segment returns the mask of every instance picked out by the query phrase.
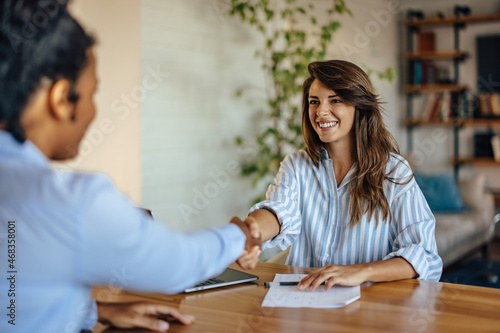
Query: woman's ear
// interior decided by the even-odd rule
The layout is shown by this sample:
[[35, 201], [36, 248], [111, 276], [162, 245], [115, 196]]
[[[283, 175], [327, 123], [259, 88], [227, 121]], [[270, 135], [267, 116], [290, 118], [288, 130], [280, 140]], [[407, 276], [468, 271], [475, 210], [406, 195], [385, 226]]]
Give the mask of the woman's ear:
[[71, 102], [69, 97], [71, 89], [71, 83], [66, 79], [58, 79], [52, 86], [49, 91], [48, 101], [50, 114], [56, 119], [65, 121], [66, 120], [73, 121], [75, 117], [74, 113], [75, 111], [75, 107], [74, 102]]

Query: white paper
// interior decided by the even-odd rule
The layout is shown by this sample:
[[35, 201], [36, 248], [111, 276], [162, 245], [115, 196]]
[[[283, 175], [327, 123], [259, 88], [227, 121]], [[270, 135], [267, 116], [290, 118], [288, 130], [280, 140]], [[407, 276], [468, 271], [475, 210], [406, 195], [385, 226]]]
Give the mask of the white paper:
[[[339, 286], [334, 286], [326, 292], [321, 285], [313, 291], [304, 290], [300, 291], [297, 286], [286, 286], [272, 285], [264, 298], [262, 305], [264, 307], [298, 307], [321, 308], [333, 308], [342, 307], [360, 298], [360, 286], [349, 287]], [[300, 281], [307, 274], [276, 274], [273, 282], [277, 282]]]

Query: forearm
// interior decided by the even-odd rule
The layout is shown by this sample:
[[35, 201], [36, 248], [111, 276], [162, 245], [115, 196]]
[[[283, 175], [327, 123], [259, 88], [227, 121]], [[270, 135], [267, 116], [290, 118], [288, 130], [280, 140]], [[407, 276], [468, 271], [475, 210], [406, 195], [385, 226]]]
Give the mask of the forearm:
[[257, 223], [260, 229], [262, 240], [262, 242], [268, 241], [277, 235], [280, 231], [280, 225], [277, 218], [275, 214], [268, 210], [264, 209], [258, 209], [251, 213], [246, 219], [254, 219]]
[[407, 261], [400, 257], [395, 258], [367, 263], [357, 264], [362, 266], [365, 273], [365, 281], [377, 282], [390, 281], [413, 278], [417, 277], [417, 274], [412, 265]]

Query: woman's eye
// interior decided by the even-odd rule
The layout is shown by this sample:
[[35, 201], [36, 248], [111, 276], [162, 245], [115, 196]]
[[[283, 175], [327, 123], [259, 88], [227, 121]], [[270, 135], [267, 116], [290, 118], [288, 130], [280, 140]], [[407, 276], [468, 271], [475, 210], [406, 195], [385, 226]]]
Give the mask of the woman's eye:
[[318, 101], [314, 100], [310, 100], [309, 103], [310, 105], [317, 104], [318, 104]]
[[332, 99], [331, 102], [332, 104], [336, 103], [340, 103], [343, 102], [339, 99]]

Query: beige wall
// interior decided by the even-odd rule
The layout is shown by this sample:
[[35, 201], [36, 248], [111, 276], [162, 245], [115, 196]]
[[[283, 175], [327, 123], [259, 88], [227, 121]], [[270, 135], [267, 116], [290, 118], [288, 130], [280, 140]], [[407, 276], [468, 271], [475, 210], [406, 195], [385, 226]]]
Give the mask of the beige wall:
[[95, 49], [97, 59], [98, 75], [100, 80], [98, 93], [95, 98], [98, 114], [81, 144], [79, 156], [65, 165], [77, 169], [103, 172], [109, 175], [120, 189], [136, 202], [140, 203], [140, 66], [140, 0], [75, 0], [71, 6], [72, 12], [88, 31], [97, 36], [98, 43]]

